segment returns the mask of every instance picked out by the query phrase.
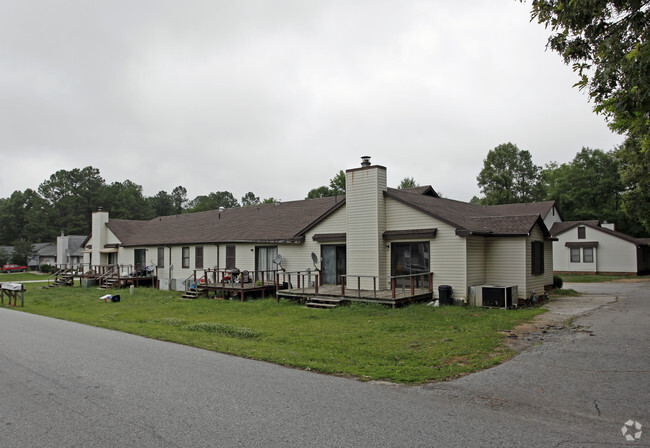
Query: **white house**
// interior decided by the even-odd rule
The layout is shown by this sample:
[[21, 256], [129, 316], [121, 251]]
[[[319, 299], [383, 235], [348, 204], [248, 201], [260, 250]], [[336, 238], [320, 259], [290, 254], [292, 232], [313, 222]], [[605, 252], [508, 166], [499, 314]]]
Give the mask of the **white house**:
[[603, 226], [596, 219], [586, 221], [572, 221], [556, 223], [551, 228], [552, 235], [557, 238], [553, 253], [553, 262], [554, 270], [559, 273], [588, 273], [640, 275], [650, 273], [650, 247], [647, 239], [636, 238]]
[[[196, 270], [209, 268], [251, 270], [274, 269], [273, 259], [276, 254], [282, 255], [282, 266], [290, 272], [313, 267], [311, 253], [318, 256], [324, 283], [334, 284], [342, 282], [342, 275], [361, 276], [362, 289], [377, 281], [385, 288], [391, 276], [433, 272], [433, 294], [440, 285], [451, 285], [454, 298], [467, 297], [472, 285], [517, 285], [519, 298], [527, 298], [534, 289], [538, 294], [552, 284], [553, 265], [552, 238], [540, 212], [540, 204], [519, 204], [515, 207], [486, 207], [438, 197], [431, 186], [400, 190], [387, 187], [385, 166], [371, 165], [367, 156], [360, 167], [346, 170], [346, 196], [304, 200], [162, 217], [147, 221], [111, 220], [107, 211], [93, 213], [92, 233], [84, 245], [84, 262], [91, 265], [157, 265], [158, 279], [184, 280]], [[548, 204], [542, 203], [541, 209], [548, 211]]]

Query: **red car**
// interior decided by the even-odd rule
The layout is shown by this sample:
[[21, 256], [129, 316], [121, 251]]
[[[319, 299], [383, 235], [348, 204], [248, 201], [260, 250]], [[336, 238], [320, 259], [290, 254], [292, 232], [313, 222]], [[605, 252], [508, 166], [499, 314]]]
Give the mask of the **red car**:
[[3, 273], [18, 272], [26, 272], [28, 269], [28, 267], [15, 264], [5, 264], [7, 265], [3, 265], [2, 270]]

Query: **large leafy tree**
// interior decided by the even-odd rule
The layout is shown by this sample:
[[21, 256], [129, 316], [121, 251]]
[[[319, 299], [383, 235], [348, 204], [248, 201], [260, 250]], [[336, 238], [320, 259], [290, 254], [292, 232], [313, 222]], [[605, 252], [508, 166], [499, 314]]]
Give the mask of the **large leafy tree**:
[[622, 181], [626, 188], [623, 198], [623, 209], [630, 218], [642, 223], [645, 229], [645, 235], [650, 231], [650, 150], [642, 151], [640, 148], [641, 142], [637, 139], [629, 137], [616, 153], [621, 163], [620, 169]]
[[416, 180], [412, 177], [404, 177], [400, 183], [397, 188], [400, 189], [405, 189], [417, 187], [420, 185], [415, 181]]
[[579, 77], [576, 86], [587, 91], [597, 113], [604, 115], [612, 129], [626, 135], [627, 139], [619, 154], [623, 166], [622, 178], [628, 191], [623, 194], [623, 205], [625, 210], [644, 223], [646, 230], [650, 232], [650, 201], [642, 200], [644, 193], [639, 187], [647, 182], [648, 153], [650, 146], [650, 3], [646, 0], [533, 0], [531, 18], [553, 31], [548, 40], [548, 47], [559, 53], [567, 64], [571, 64]]
[[91, 214], [103, 205], [105, 183], [98, 169], [89, 166], [82, 169], [76, 168], [70, 171], [62, 170], [56, 172], [40, 185], [38, 191], [52, 209], [52, 213], [49, 223], [57, 232], [62, 231], [68, 234], [84, 235], [90, 232]]
[[188, 212], [197, 212], [217, 209], [220, 207], [228, 208], [239, 207], [240, 205], [231, 192], [225, 191], [218, 191], [205, 195], [197, 196], [189, 205]]
[[561, 164], [551, 163], [542, 171], [542, 176], [546, 184], [547, 198], [555, 200], [565, 220], [594, 219], [606, 220], [612, 222], [618, 222], [621, 218], [620, 200], [623, 188], [619, 172], [619, 163], [613, 152], [607, 152], [597, 149], [582, 148], [570, 163]]
[[477, 177], [478, 185], [484, 196], [480, 201], [482, 205], [491, 205], [537, 201], [543, 198], [543, 187], [540, 181], [541, 168], [533, 163], [531, 155], [528, 151], [519, 149], [515, 144], [507, 143], [498, 146], [489, 152], [483, 163], [483, 168]]
[[340, 196], [345, 195], [346, 191], [346, 177], [344, 172], [341, 170], [329, 181], [329, 187], [325, 186], [321, 186], [313, 189], [308, 192], [306, 199], [311, 199], [325, 197], [336, 196]]
[[567, 0], [533, 0], [531, 18], [551, 29], [552, 33], [548, 40], [548, 46], [561, 55], [567, 64], [571, 64], [580, 77], [577, 86], [587, 90], [595, 105], [595, 110], [608, 118], [613, 129], [622, 132], [630, 132], [639, 138], [642, 146], [646, 149], [650, 148], [650, 53], [650, 3], [646, 0], [591, 0], [587, 1]]
[[252, 206], [261, 204], [259, 196], [255, 196], [253, 192], [248, 192], [241, 198], [241, 202], [242, 206]]
[[104, 188], [104, 194], [103, 207], [110, 211], [112, 219], [132, 219], [141, 220], [154, 218], [155, 214], [150, 202], [143, 195], [141, 186], [129, 180], [121, 182], [115, 182]]
[[32, 243], [27, 239], [24, 238], [14, 242], [13, 246], [14, 250], [11, 257], [13, 263], [22, 265], [26, 265], [31, 258], [35, 256], [36, 252], [34, 247]]
[[14, 191], [11, 196], [0, 203], [0, 227], [2, 230], [0, 233], [0, 244], [11, 245], [15, 241], [22, 239], [28, 239], [42, 241], [53, 241], [57, 233], [49, 223], [52, 209], [49, 205], [38, 193], [31, 189], [28, 189], [23, 192], [18, 191]]

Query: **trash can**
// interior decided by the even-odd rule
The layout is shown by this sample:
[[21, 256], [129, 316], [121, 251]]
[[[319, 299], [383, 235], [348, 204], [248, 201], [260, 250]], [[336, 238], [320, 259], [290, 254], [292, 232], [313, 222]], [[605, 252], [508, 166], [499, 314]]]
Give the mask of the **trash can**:
[[451, 305], [453, 304], [451, 296], [452, 296], [452, 287], [449, 285], [440, 285], [438, 289], [439, 295], [439, 304], [442, 305]]

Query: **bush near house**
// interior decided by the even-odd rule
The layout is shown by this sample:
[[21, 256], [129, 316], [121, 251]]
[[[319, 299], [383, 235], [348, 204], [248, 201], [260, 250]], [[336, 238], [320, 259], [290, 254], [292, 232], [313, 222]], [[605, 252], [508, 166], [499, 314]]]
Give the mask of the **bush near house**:
[[421, 383], [457, 377], [494, 366], [512, 357], [514, 353], [504, 345], [504, 332], [542, 312], [538, 309], [507, 310], [449, 306], [434, 308], [421, 303], [394, 310], [381, 305], [356, 304], [331, 310], [311, 310], [295, 302], [264, 299], [248, 302], [203, 299], [183, 300], [178, 292], [137, 287], [133, 296], [121, 292], [122, 300], [118, 303], [107, 303], [97, 298], [105, 292], [80, 287], [53, 289], [40, 289], [27, 284], [24, 311], [126, 332], [297, 368], [368, 380], [385, 380], [402, 383]]
[[47, 264], [42, 264], [39, 266], [39, 270], [41, 273], [45, 273], [49, 274], [53, 273], [57, 271], [57, 268], [54, 266]]

